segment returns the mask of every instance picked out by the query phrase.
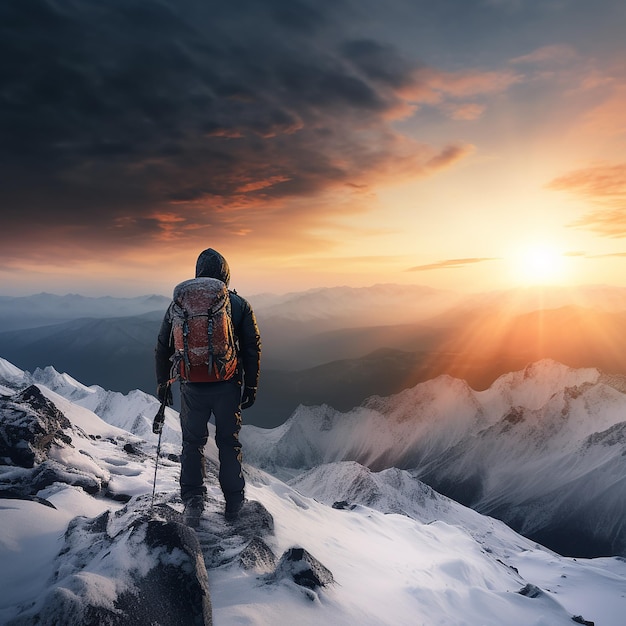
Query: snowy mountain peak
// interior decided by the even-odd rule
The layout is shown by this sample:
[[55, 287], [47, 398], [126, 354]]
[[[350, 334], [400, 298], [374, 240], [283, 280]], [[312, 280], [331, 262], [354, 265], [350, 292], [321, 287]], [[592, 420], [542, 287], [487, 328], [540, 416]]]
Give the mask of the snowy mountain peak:
[[18, 382], [22, 381], [24, 376], [24, 372], [18, 368], [8, 361], [0, 357], [0, 382], [9, 383], [14, 382]]
[[46, 366], [44, 369], [36, 368], [31, 376], [32, 380], [38, 383], [46, 386], [54, 390], [61, 395], [69, 399], [80, 399], [90, 394], [94, 393], [94, 389], [86, 386], [79, 382], [67, 373], [59, 373], [53, 366]]
[[483, 513], [498, 517], [522, 532], [550, 546], [573, 555], [626, 554], [626, 529], [623, 524], [626, 483], [614, 477], [626, 475], [626, 440], [622, 437], [626, 423], [626, 397], [623, 380], [602, 375], [597, 369], [573, 369], [546, 359], [499, 378], [488, 390], [478, 392], [451, 377], [439, 377], [393, 396], [371, 398], [365, 405], [343, 413], [327, 407], [300, 407], [288, 422], [274, 432], [246, 426], [241, 435], [248, 460], [288, 477], [324, 464], [353, 460], [377, 472], [389, 468], [405, 469], [440, 492]]
[[574, 369], [550, 359], [544, 359], [527, 365], [523, 370], [502, 375], [483, 393], [483, 397], [500, 396], [507, 403], [514, 406], [523, 406], [530, 409], [538, 409], [548, 401], [552, 395], [567, 387], [574, 387], [589, 383], [597, 383], [601, 375], [597, 368], [586, 368]]
[[[442, 496], [419, 480], [416, 472], [391, 467], [377, 473], [353, 461], [317, 466], [288, 484], [247, 463], [247, 503], [237, 524], [226, 524], [217, 472], [218, 455], [213, 441], [207, 447], [207, 505], [199, 527], [195, 532], [179, 523], [182, 506], [178, 494], [180, 444], [165, 444], [155, 475], [156, 439], [151, 433], [143, 440], [106, 423], [78, 402], [97, 399], [108, 419], [124, 415], [130, 425], [146, 394], [111, 394], [97, 387], [81, 388], [52, 370], [41, 370], [36, 376], [58, 386], [56, 393], [40, 382], [14, 394], [0, 400], [0, 439], [9, 447], [0, 456], [0, 509], [0, 562], [12, 564], [0, 570], [0, 622], [12, 625], [40, 623], [86, 624], [197, 623], [224, 626], [228, 624], [373, 625], [413, 624], [417, 618], [426, 624], [502, 626], [566, 626], [573, 622], [620, 626], [626, 609], [626, 561], [617, 558], [586, 560], [566, 559], [520, 536], [500, 522], [485, 517]], [[327, 407], [301, 408], [287, 427], [267, 434], [278, 449], [290, 432], [311, 436], [301, 421], [311, 414], [331, 451], [337, 449], [337, 438], [351, 438], [350, 429], [338, 430], [345, 423], [368, 428], [367, 417], [377, 413], [362, 406], [346, 416]], [[36, 451], [26, 465], [12, 459], [11, 450], [29, 436]], [[72, 401], [59, 394], [89, 391], [81, 401]], [[379, 436], [390, 426], [379, 413]], [[156, 503], [151, 509], [152, 480], [156, 478]], [[593, 386], [569, 401], [581, 403]], [[396, 421], [406, 435], [414, 424]], [[364, 451], [362, 439], [351, 452]], [[20, 373], [4, 367], [14, 379]], [[616, 389], [601, 385], [617, 398]]]

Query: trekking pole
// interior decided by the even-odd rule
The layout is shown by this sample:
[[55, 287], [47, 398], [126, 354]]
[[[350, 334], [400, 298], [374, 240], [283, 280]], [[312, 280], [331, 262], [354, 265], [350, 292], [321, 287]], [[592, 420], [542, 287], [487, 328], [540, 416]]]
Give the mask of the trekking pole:
[[150, 511], [152, 514], [156, 489], [156, 483], [158, 466], [158, 462], [160, 454], [161, 441], [163, 428], [165, 417], [165, 409], [168, 402], [170, 381], [166, 382], [167, 388], [163, 395], [163, 399], [156, 415], [153, 421], [153, 433], [159, 434], [156, 454], [154, 476]]

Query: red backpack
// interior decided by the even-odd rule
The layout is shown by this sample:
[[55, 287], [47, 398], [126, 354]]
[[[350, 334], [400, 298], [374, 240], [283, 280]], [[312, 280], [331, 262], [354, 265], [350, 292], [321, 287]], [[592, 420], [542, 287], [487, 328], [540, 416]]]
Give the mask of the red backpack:
[[229, 380], [234, 376], [237, 368], [237, 350], [231, 314], [231, 307], [229, 293], [226, 285], [218, 279], [206, 277], [200, 277], [182, 282], [174, 289], [172, 313], [172, 332], [174, 344], [174, 363], [181, 379], [190, 382], [213, 382]]

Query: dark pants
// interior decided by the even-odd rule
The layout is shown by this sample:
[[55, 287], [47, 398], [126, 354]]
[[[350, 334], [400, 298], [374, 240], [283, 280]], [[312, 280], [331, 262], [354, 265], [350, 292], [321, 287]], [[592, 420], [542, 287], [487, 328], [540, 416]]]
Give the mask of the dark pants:
[[221, 382], [217, 383], [181, 383], [181, 409], [180, 416], [183, 442], [182, 446], [180, 483], [182, 500], [186, 500], [196, 495], [203, 495], [206, 490], [204, 483], [205, 469], [204, 448], [208, 440], [208, 423], [212, 413], [215, 417], [216, 431], [216, 442], [219, 453], [219, 482], [227, 502], [242, 500], [245, 483], [242, 471], [241, 445], [239, 441], [239, 434], [241, 427], [241, 411], [240, 406], [241, 388], [239, 384], [232, 382]]

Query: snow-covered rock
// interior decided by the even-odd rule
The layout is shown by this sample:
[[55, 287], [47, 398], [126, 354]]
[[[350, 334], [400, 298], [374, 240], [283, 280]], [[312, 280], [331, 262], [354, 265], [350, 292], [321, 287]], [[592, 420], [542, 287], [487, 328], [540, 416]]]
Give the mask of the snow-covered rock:
[[198, 539], [192, 530], [180, 523], [149, 519], [141, 519], [116, 533], [108, 510], [96, 518], [75, 517], [69, 524], [65, 534], [63, 546], [54, 561], [54, 570], [46, 590], [27, 608], [6, 623], [10, 626], [24, 626], [32, 624], [62, 624], [66, 626], [81, 626], [85, 624], [106, 624], [112, 626], [186, 623], [209, 626], [213, 623], [208, 579]]
[[[38, 385], [44, 394], [50, 396], [58, 403], [58, 396], [97, 415], [103, 422], [148, 439], [152, 437], [152, 424], [159, 405], [158, 399], [137, 389], [126, 394], [106, 390], [97, 385], [85, 386], [67, 373], [59, 373], [53, 367], [37, 368], [31, 373], [19, 369], [4, 359], [0, 358], [0, 395], [9, 395], [32, 384]], [[176, 446], [180, 444], [180, 426], [177, 413], [169, 407], [165, 410], [166, 419], [161, 440]]]

